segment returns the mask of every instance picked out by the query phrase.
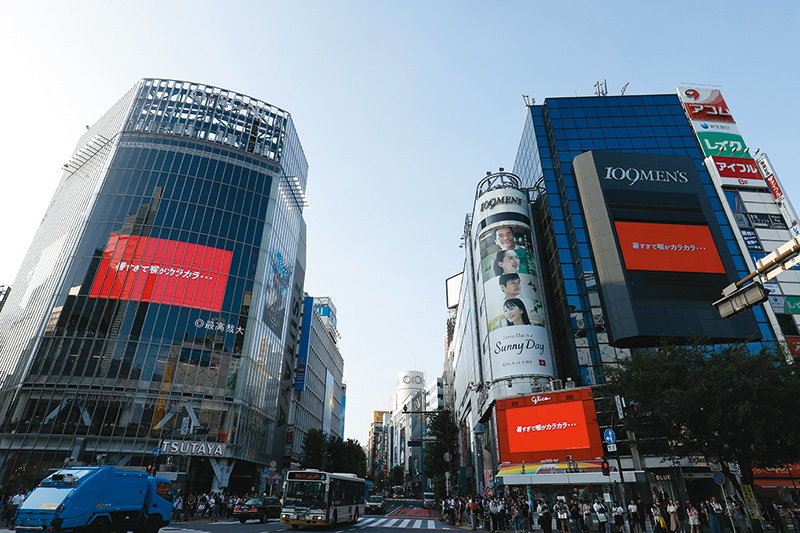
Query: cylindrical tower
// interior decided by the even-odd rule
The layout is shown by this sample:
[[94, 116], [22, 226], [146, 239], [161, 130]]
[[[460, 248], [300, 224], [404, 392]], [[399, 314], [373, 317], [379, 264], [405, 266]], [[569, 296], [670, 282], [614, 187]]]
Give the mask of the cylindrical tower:
[[478, 185], [471, 228], [472, 256], [480, 319], [481, 340], [485, 338], [482, 364], [484, 381], [494, 382], [501, 379], [519, 377], [549, 380], [553, 377], [553, 368], [546, 328], [542, 293], [538, 273], [527, 194], [520, 188], [519, 179], [513, 174], [502, 172], [485, 177]]

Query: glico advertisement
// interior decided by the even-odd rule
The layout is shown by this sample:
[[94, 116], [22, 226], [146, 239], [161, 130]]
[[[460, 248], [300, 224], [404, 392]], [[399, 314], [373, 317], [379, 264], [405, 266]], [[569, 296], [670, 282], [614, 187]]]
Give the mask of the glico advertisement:
[[584, 388], [502, 400], [498, 400], [495, 405], [499, 441], [500, 461], [509, 463], [562, 462], [567, 460], [567, 455], [571, 455], [574, 460], [595, 460], [603, 457], [603, 448], [591, 389]]
[[115, 234], [110, 236], [89, 296], [96, 298], [105, 298], [149, 302], [213, 311], [221, 310], [226, 285], [232, 258], [230, 251], [171, 240]]
[[493, 380], [520, 374], [548, 376], [553, 375], [549, 345], [546, 331], [541, 289], [535, 260], [527, 196], [515, 188], [505, 187], [488, 191], [477, 198], [473, 218], [473, 235], [476, 284], [483, 287], [486, 323], [489, 339], [490, 366]]

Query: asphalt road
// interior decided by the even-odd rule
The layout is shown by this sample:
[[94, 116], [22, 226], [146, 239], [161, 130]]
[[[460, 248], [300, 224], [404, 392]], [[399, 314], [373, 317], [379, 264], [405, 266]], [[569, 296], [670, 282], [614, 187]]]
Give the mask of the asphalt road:
[[[333, 527], [301, 527], [299, 531], [328, 531], [338, 533], [376, 531], [387, 529], [444, 530], [451, 530], [458, 529], [439, 521], [435, 511], [423, 509], [420, 500], [387, 500], [387, 514], [372, 514], [361, 517], [357, 524], [344, 524]], [[256, 533], [297, 532], [288, 525], [281, 524], [278, 519], [272, 519], [268, 522], [263, 524], [254, 519], [244, 524], [231, 520], [225, 520], [213, 522], [207, 521], [174, 522], [170, 526], [160, 529], [161, 533]]]

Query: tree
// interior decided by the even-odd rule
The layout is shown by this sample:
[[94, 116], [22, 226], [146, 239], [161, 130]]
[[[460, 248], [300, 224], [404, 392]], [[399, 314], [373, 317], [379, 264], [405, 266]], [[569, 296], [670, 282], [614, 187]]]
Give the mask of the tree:
[[300, 467], [305, 469], [307, 468], [325, 470], [328, 464], [328, 439], [324, 432], [320, 429], [312, 428], [305, 435], [303, 441], [303, 447], [305, 454], [300, 463]]
[[378, 470], [374, 477], [374, 482], [377, 492], [384, 492], [385, 488], [385, 478], [386, 476], [384, 470]]
[[366, 455], [363, 449], [357, 441], [352, 439], [345, 441], [338, 437], [333, 437], [328, 439], [328, 457], [327, 470], [331, 472], [348, 473], [352, 473], [362, 478], [366, 478]]
[[391, 487], [397, 486], [398, 485], [402, 486], [404, 482], [404, 475], [405, 475], [403, 466], [398, 465], [391, 468], [389, 479]]
[[[458, 428], [454, 421], [451, 411], [444, 409], [432, 415], [428, 421], [428, 435], [437, 437], [435, 441], [425, 443], [424, 457], [425, 469], [425, 474], [433, 480], [434, 488], [437, 498], [443, 498], [446, 494], [446, 480], [445, 471], [457, 472], [458, 465]], [[451, 460], [449, 464], [444, 459], [446, 453], [450, 455]]]
[[796, 365], [788, 363], [784, 349], [776, 344], [750, 344], [710, 345], [704, 338], [694, 338], [691, 344], [682, 346], [662, 345], [655, 352], [633, 351], [630, 358], [620, 361], [621, 366], [608, 372], [608, 385], [601, 390], [611, 411], [615, 394], [623, 395], [628, 403], [633, 402], [638, 410], [622, 420], [625, 429], [634, 432], [643, 452], [678, 458], [702, 452], [707, 457], [715, 454], [722, 463], [736, 461], [740, 466], [744, 483], [753, 484], [752, 466], [781, 466], [800, 460], [800, 379]]

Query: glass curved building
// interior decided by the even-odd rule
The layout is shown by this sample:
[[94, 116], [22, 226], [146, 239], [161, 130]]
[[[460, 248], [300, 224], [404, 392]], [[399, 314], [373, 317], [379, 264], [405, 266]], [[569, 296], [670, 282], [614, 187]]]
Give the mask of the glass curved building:
[[276, 106], [227, 90], [186, 81], [142, 79], [79, 140], [0, 315], [0, 485], [8, 489], [33, 486], [52, 469], [68, 464], [152, 465], [190, 492], [223, 488], [241, 492], [263, 489], [265, 471], [272, 460], [283, 463], [293, 355], [298, 336], [305, 267], [304, 194], [308, 166], [290, 115]]

